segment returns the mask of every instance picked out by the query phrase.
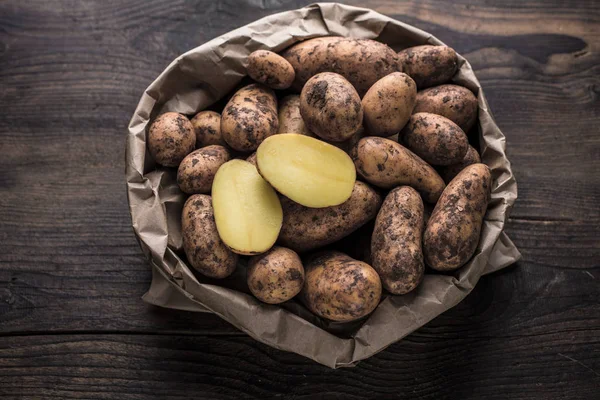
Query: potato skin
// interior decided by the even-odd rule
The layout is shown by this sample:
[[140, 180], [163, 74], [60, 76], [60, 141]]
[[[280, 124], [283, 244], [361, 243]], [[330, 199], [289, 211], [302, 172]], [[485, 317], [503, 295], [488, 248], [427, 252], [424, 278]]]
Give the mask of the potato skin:
[[396, 142], [384, 138], [371, 136], [362, 138], [354, 148], [350, 155], [354, 162], [358, 174], [368, 182], [380, 188], [389, 189], [401, 185], [408, 185], [418, 190], [425, 202], [435, 203], [444, 189], [445, 185], [442, 179], [432, 167], [412, 152]]
[[326, 251], [313, 256], [308, 262], [305, 267], [306, 274], [304, 286], [301, 295], [303, 301], [310, 311], [321, 317], [334, 321], [347, 322], [359, 319], [371, 313], [377, 306], [381, 297], [382, 288], [380, 278], [374, 269], [366, 263], [355, 260], [341, 252], [333, 251]]
[[257, 156], [256, 152], [254, 152], [244, 160], [252, 164], [256, 167], [257, 167], [257, 162], [256, 158]]
[[445, 166], [460, 162], [466, 154], [468, 149], [468, 139], [466, 135], [459, 126], [450, 120], [442, 116], [429, 113], [417, 113], [412, 115], [408, 123], [400, 134], [399, 141], [405, 146], [431, 165]]
[[422, 89], [442, 84], [448, 81], [454, 76], [458, 69], [458, 58], [456, 52], [451, 48], [446, 46], [422, 45], [408, 48], [398, 53], [404, 72], [411, 76], [419, 89]]
[[247, 278], [247, 282], [250, 290], [255, 297], [264, 302], [270, 304], [278, 304], [291, 299], [299, 293], [303, 287], [305, 274], [303, 266], [299, 256], [292, 250], [282, 247], [275, 246], [267, 252], [253, 257], [248, 261]]
[[220, 166], [231, 159], [231, 155], [226, 147], [218, 145], [210, 145], [194, 151], [184, 158], [179, 166], [177, 176], [177, 182], [181, 190], [186, 193], [191, 194], [210, 193], [215, 174]]
[[447, 271], [456, 270], [467, 262], [473, 255], [479, 242], [482, 225], [490, 197], [491, 189], [491, 174], [489, 168], [484, 164], [473, 164], [464, 169], [450, 182], [435, 207], [426, 227], [423, 239], [424, 256], [427, 264], [432, 268], [439, 271]]
[[248, 75], [254, 80], [267, 86], [273, 89], [285, 89], [291, 86], [295, 78], [295, 71], [291, 64], [285, 59], [276, 53], [266, 50], [257, 50], [250, 54], [247, 59], [248, 63], [247, 68]]
[[238, 260], [238, 255], [230, 251], [220, 239], [215, 223], [211, 197], [203, 194], [197, 194], [189, 197], [184, 205], [182, 213], [182, 230], [184, 251], [191, 266], [204, 275], [213, 278], [224, 278], [230, 275], [235, 271]]
[[447, 184], [459, 174], [463, 169], [472, 164], [481, 163], [481, 159], [476, 149], [469, 145], [467, 152], [461, 161], [458, 163], [439, 168], [440, 175], [444, 180]]
[[364, 124], [371, 135], [376, 136], [389, 137], [399, 132], [405, 126], [411, 115], [416, 102], [416, 96], [417, 92], [415, 82], [406, 73], [396, 72], [386, 76], [375, 83], [367, 92], [362, 99], [362, 103], [364, 111]]
[[300, 112], [300, 95], [289, 95], [280, 100], [278, 112], [279, 124], [278, 133], [296, 133], [314, 137], [316, 137], [306, 126]]
[[182, 160], [191, 152], [194, 150], [196, 138], [193, 126], [186, 116], [173, 112], [168, 112], [158, 116], [149, 128], [148, 135], [148, 150], [157, 163], [167, 167], [177, 167]]
[[371, 252], [372, 266], [378, 273], [385, 289], [394, 294], [400, 295], [408, 293], [417, 287], [422, 280], [424, 273], [424, 265], [422, 247], [422, 240], [424, 213], [424, 207], [420, 196], [416, 190], [407, 186], [402, 186], [394, 189], [388, 193], [377, 216], [371, 243]]
[[264, 139], [276, 133], [278, 128], [277, 105], [277, 100], [272, 89], [260, 84], [252, 84], [239, 89], [225, 106], [221, 119], [221, 134], [228, 145], [237, 151], [248, 152], [256, 150]]
[[222, 137], [220, 128], [221, 118], [221, 114], [213, 111], [201, 111], [194, 116], [191, 120], [192, 125], [194, 129], [196, 137], [196, 148], [200, 148], [212, 145], [228, 146]]
[[356, 181], [350, 198], [345, 202], [337, 206], [322, 208], [309, 208], [296, 203], [284, 196], [280, 197], [284, 217], [279, 237], [279, 243], [298, 252], [303, 252], [321, 247], [339, 240], [353, 232], [376, 216], [382, 201], [381, 196], [370, 186], [360, 181]]
[[429, 88], [418, 92], [416, 103], [413, 113], [426, 112], [441, 115], [449, 119], [455, 123], [466, 133], [472, 128], [476, 121], [478, 113], [478, 104], [477, 99], [473, 93], [468, 89], [461, 86], [449, 84], [445, 84]]
[[307, 81], [313, 76], [322, 72], [334, 72], [342, 75], [354, 86], [361, 98], [376, 81], [393, 72], [402, 72], [402, 65], [396, 52], [386, 45], [373, 40], [338, 37], [321, 37], [307, 40], [294, 45], [285, 50], [282, 55], [293, 67], [296, 72], [296, 76], [293, 86], [296, 90], [300, 91]]
[[363, 110], [360, 97], [352, 85], [342, 76], [336, 73], [324, 72], [316, 75], [308, 80], [302, 90], [300, 98], [300, 111], [307, 128], [321, 138], [328, 141], [341, 142], [351, 138], [362, 127], [363, 115]]

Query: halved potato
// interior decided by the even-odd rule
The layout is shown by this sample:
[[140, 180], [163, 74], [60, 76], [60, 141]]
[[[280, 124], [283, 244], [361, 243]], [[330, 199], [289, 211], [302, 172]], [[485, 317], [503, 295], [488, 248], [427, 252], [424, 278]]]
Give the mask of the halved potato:
[[270, 249], [276, 241], [282, 225], [283, 215], [279, 199], [275, 191], [260, 175], [255, 166], [246, 161], [235, 159], [222, 165], [217, 172], [214, 179], [212, 189], [212, 198], [216, 227], [222, 241], [235, 253], [246, 255], [260, 254]]
[[303, 135], [290, 133], [271, 136], [262, 142], [257, 151], [257, 163], [260, 174], [278, 191], [295, 202], [307, 207], [318, 208], [333, 206], [341, 204], [351, 196], [356, 178], [356, 172], [352, 159], [342, 150], [320, 140]]

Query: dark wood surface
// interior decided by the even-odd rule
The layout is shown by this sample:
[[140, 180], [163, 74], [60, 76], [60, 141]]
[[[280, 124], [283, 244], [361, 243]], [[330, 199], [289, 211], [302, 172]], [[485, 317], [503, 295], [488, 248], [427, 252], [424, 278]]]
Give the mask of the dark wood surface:
[[519, 195], [507, 231], [522, 252], [523, 260], [510, 268], [483, 278], [466, 300], [399, 343], [350, 369], [330, 370], [307, 359], [261, 345], [213, 315], [171, 311], [148, 306], [139, 299], [150, 284], [150, 270], [133, 235], [126, 203], [123, 162], [126, 126], [143, 90], [175, 56], [212, 38], [271, 13], [299, 7], [311, 1], [10, 1], [0, 2], [0, 398], [64, 398], [143, 399], [272, 397], [306, 399], [319, 397], [352, 399], [387, 396], [400, 398], [593, 399], [600, 390], [600, 1], [402, 1], [382, 0], [349, 2], [369, 7], [433, 33], [469, 59], [485, 89], [496, 120], [507, 137], [508, 151], [519, 185]]

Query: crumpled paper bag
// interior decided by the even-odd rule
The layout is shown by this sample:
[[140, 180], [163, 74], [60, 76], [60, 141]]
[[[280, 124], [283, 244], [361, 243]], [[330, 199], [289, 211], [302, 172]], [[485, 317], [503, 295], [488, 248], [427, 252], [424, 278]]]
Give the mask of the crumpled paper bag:
[[257, 49], [281, 50], [299, 41], [314, 37], [332, 35], [374, 39], [386, 43], [397, 51], [413, 45], [444, 43], [428, 33], [370, 10], [333, 3], [323, 3], [269, 16], [221, 36], [185, 53], [172, 62], [144, 92], [129, 125], [126, 155], [126, 175], [129, 205], [134, 230], [143, 251], [152, 265], [153, 277], [151, 287], [143, 298], [146, 302], [167, 308], [215, 313], [255, 339], [278, 349], [295, 352], [333, 368], [351, 366], [373, 355], [406, 336], [464, 299], [482, 275], [504, 268], [520, 258], [520, 254], [503, 230], [509, 211], [517, 196], [517, 185], [505, 153], [505, 137], [494, 122], [482, 89], [468, 62], [460, 56], [460, 70], [453, 80], [477, 93], [479, 105], [479, 147], [483, 162], [491, 167], [493, 178], [492, 199], [485, 219], [480, 242], [473, 259], [453, 275], [426, 274], [423, 282], [415, 291], [403, 296], [388, 295], [371, 315], [360, 321], [345, 324], [326, 321], [316, 317], [295, 300], [276, 306], [263, 304], [250, 295], [245, 282], [245, 265], [240, 265], [232, 277], [219, 281], [208, 279], [192, 271], [186, 264], [182, 252], [180, 217], [185, 197], [179, 190], [175, 181], [176, 170], [156, 166], [146, 150], [146, 131], [150, 120], [160, 113], [171, 111], [191, 115], [206, 108], [228, 94], [245, 77], [245, 61], [248, 54]]

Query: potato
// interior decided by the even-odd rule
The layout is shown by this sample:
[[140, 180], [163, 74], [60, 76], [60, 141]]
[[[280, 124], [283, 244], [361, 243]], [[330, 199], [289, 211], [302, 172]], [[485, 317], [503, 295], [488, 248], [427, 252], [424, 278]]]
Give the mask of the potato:
[[299, 252], [303, 252], [327, 245], [345, 237], [375, 217], [382, 201], [381, 196], [373, 189], [363, 182], [356, 181], [350, 198], [345, 202], [339, 205], [325, 208], [313, 208], [305, 207], [285, 197], [280, 197], [284, 217], [279, 239], [281, 244]]
[[264, 139], [276, 133], [278, 128], [277, 105], [277, 100], [273, 91], [265, 86], [258, 84], [251, 84], [237, 91], [224, 108], [221, 120], [221, 134], [229, 146], [238, 151], [246, 152], [255, 151]]
[[277, 191], [294, 201], [307, 207], [321, 208], [338, 205], [344, 202], [351, 196], [356, 178], [356, 172], [352, 161], [348, 155], [338, 148], [317, 139], [297, 134], [278, 134], [267, 139], [260, 145], [257, 151], [257, 162], [259, 172]]
[[397, 53], [403, 65], [403, 71], [412, 77], [419, 89], [423, 89], [433, 86], [442, 84], [448, 81], [454, 76], [458, 69], [458, 58], [456, 52], [451, 48], [447, 46], [422, 45], [409, 48]]
[[363, 119], [363, 110], [360, 97], [352, 85], [341, 75], [328, 72], [324, 72], [316, 75], [309, 79], [303, 88], [300, 97], [300, 110], [302, 118], [308, 129], [321, 138], [328, 141], [341, 142], [350, 138], [361, 128]]
[[196, 148], [200, 148], [212, 145], [228, 146], [222, 137], [220, 128], [221, 118], [221, 114], [213, 111], [201, 111], [194, 116], [191, 120], [192, 125], [194, 129], [196, 137]]
[[246, 158], [246, 161], [250, 163], [256, 167], [257, 167], [257, 160], [256, 162], [257, 153], [255, 152], [254, 151], [251, 155]]
[[326, 142], [340, 149], [349, 154], [351, 151], [361, 138], [365, 136], [365, 129], [361, 126], [357, 132], [348, 139], [344, 141], [340, 142]]
[[459, 173], [465, 168], [470, 165], [477, 163], [481, 163], [481, 159], [476, 149], [469, 145], [468, 150], [466, 154], [463, 159], [459, 162], [439, 169], [440, 176], [442, 177], [447, 185]]
[[341, 74], [354, 86], [361, 98], [376, 81], [393, 72], [402, 72], [402, 65], [396, 52], [386, 45], [373, 40], [338, 37], [321, 37], [307, 40], [294, 45], [284, 51], [282, 55], [293, 67], [296, 72], [296, 76], [293, 86], [296, 90], [300, 91], [307, 81], [313, 76], [322, 72], [333, 72]]
[[417, 94], [417, 100], [413, 113], [426, 112], [441, 115], [451, 120], [456, 124], [467, 134], [477, 120], [478, 106], [477, 97], [468, 89], [461, 86], [449, 84], [445, 84], [420, 91]]
[[359, 141], [357, 145], [352, 151], [351, 155], [359, 175], [368, 182], [381, 188], [388, 189], [401, 185], [408, 185], [418, 190], [425, 202], [435, 203], [444, 189], [445, 185], [442, 179], [432, 167], [412, 152], [401, 145], [391, 140], [378, 137], [365, 137]]
[[182, 230], [184, 251], [191, 266], [204, 275], [213, 278], [224, 278], [232, 274], [236, 268], [238, 260], [238, 255], [230, 251], [224, 244], [219, 237], [215, 223], [211, 197], [207, 195], [197, 194], [189, 197], [184, 205], [182, 213]]
[[292, 250], [282, 247], [275, 246], [266, 253], [252, 257], [248, 262], [247, 277], [248, 286], [253, 295], [263, 302], [270, 304], [278, 304], [291, 299], [301, 291], [304, 283], [304, 269], [301, 261], [298, 255]]
[[439, 271], [447, 271], [456, 270], [467, 262], [473, 255], [478, 245], [483, 221], [489, 201], [491, 189], [491, 174], [489, 168], [484, 164], [474, 164], [467, 167], [456, 176], [447, 186], [435, 207], [426, 227], [423, 239], [424, 256], [427, 264], [432, 268]]
[[225, 244], [236, 253], [246, 255], [252, 255], [262, 253], [270, 249], [276, 241], [280, 231], [283, 217], [280, 201], [275, 191], [259, 174], [255, 167], [246, 161], [234, 159], [222, 165], [217, 172], [214, 179], [212, 190], [212, 198], [216, 225], [219, 235]]
[[276, 53], [266, 50], [258, 50], [251, 53], [248, 57], [247, 73], [254, 80], [267, 86], [273, 89], [285, 89], [291, 86], [295, 78], [295, 74], [294, 69], [288, 61]]
[[424, 207], [420, 196], [412, 187], [402, 186], [394, 189], [388, 193], [377, 216], [371, 243], [371, 256], [373, 268], [378, 272], [384, 288], [393, 294], [401, 295], [409, 292], [416, 288], [422, 280], [424, 273], [424, 265], [422, 247], [422, 239], [424, 215]]
[[412, 115], [408, 123], [400, 134], [400, 139], [401, 143], [431, 165], [445, 166], [460, 162], [466, 154], [469, 146], [467, 137], [460, 127], [450, 120], [442, 116], [429, 113], [417, 113]]
[[231, 155], [225, 147], [218, 145], [211, 145], [194, 151], [184, 158], [179, 166], [177, 174], [177, 183], [182, 191], [189, 194], [202, 193], [210, 193], [214, 177], [220, 166], [231, 159]]
[[177, 167], [182, 160], [191, 152], [194, 150], [196, 139], [193, 126], [186, 116], [175, 112], [168, 112], [158, 116], [149, 128], [148, 135], [148, 150], [157, 163], [167, 167]]
[[362, 99], [362, 103], [364, 111], [364, 124], [371, 135], [387, 137], [391, 136], [399, 132], [405, 126], [411, 115], [416, 101], [416, 86], [413, 80], [406, 74], [400, 72], [396, 72], [386, 76], [378, 81], [370, 88]]
[[309, 310], [321, 317], [334, 321], [347, 322], [359, 319], [371, 313], [377, 306], [381, 297], [382, 288], [380, 278], [373, 268], [364, 262], [355, 260], [341, 252], [333, 251], [327, 251], [316, 255], [309, 260], [305, 267], [305, 281], [301, 296], [303, 301]]
[[281, 100], [278, 112], [279, 124], [278, 133], [297, 133], [313, 137], [317, 136], [308, 130], [300, 113], [300, 95], [288, 95]]

